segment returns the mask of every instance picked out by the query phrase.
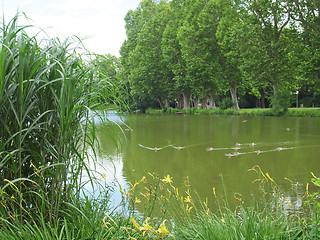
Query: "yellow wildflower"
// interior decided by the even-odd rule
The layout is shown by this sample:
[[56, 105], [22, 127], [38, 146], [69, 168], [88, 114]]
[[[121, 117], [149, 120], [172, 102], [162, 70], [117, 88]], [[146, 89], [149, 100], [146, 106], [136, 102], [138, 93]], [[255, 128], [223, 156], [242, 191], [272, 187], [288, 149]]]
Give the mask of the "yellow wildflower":
[[188, 203], [186, 207], [187, 212], [189, 212], [190, 214], [190, 212], [193, 207], [194, 206], [191, 206], [189, 207]]
[[290, 207], [292, 207], [292, 206], [288, 199], [285, 199]]
[[165, 179], [162, 179], [163, 182], [168, 183], [173, 183], [172, 178], [172, 176], [171, 178], [169, 174], [165, 177], [163, 178]]
[[216, 194], [215, 187], [213, 187], [213, 192], [215, 197], [217, 198]]
[[166, 229], [165, 225], [166, 219], [165, 219], [160, 226], [158, 230], [156, 230], [157, 233], [162, 234], [170, 234], [170, 232]]
[[140, 181], [140, 182], [144, 181], [146, 177], [144, 175], [141, 180]]
[[221, 218], [221, 221], [224, 223], [226, 223], [224, 219], [225, 218]]
[[141, 231], [141, 229], [137, 223], [135, 222], [134, 217], [131, 217], [130, 221], [131, 221], [135, 228], [139, 231]]
[[268, 173], [265, 174], [268, 178], [269, 179], [277, 186], [278, 186], [274, 180], [272, 179]]
[[126, 192], [122, 190], [121, 185], [120, 188], [120, 192], [123, 194], [128, 195], [128, 193], [126, 193]]
[[150, 219], [148, 216], [143, 224], [143, 227], [139, 228], [142, 230], [146, 231], [153, 230], [153, 228], [149, 225], [148, 220]]
[[190, 196], [187, 196], [184, 200], [184, 202], [188, 203], [192, 203], [191, 202]]
[[136, 204], [141, 203], [141, 200], [140, 199], [136, 197], [135, 199], [135, 203], [138, 203]]
[[101, 174], [101, 177], [106, 180], [107, 176], [106, 174]]
[[11, 199], [14, 199], [15, 198], [13, 194], [11, 197]]
[[176, 194], [179, 198], [179, 191], [177, 187], [176, 190]]

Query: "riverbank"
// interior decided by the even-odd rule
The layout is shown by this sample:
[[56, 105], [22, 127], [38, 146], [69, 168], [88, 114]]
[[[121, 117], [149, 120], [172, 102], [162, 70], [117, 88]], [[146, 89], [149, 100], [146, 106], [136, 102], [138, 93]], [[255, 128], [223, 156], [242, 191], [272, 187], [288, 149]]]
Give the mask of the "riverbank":
[[[300, 208], [294, 199], [288, 198], [271, 176], [257, 166], [249, 170], [255, 171], [258, 175], [256, 181], [257, 189], [261, 196], [253, 200], [238, 193], [234, 193], [234, 197], [240, 204], [234, 209], [230, 208], [225, 194], [226, 189], [212, 189], [212, 195], [203, 202], [198, 198], [187, 181], [185, 187], [181, 189], [175, 187], [175, 178], [168, 175], [163, 178], [150, 173], [144, 176], [128, 189], [121, 190], [122, 200], [119, 208], [109, 208], [109, 197], [102, 192], [98, 198], [87, 198], [77, 204], [77, 208], [65, 206], [65, 216], [52, 223], [45, 221], [41, 212], [38, 219], [34, 219], [30, 222], [9, 221], [0, 218], [0, 239], [7, 239], [87, 239], [204, 239], [300, 239], [318, 239], [320, 229], [318, 220], [320, 216], [319, 193], [309, 193], [309, 183], [305, 187], [306, 191], [304, 195], [299, 197], [303, 202]], [[207, 204], [210, 199], [216, 203], [216, 209], [209, 209]], [[312, 181], [317, 187], [320, 180], [315, 175]], [[139, 213], [139, 206], [145, 210]], [[297, 186], [299, 182], [291, 184]], [[111, 190], [107, 187], [106, 192]]]
[[163, 109], [147, 109], [145, 113], [152, 114], [190, 114], [213, 115], [232, 115], [255, 116], [283, 116], [300, 117], [304, 116], [313, 117], [320, 117], [320, 108], [290, 108], [286, 111], [281, 111], [270, 108], [262, 109], [258, 108], [248, 109], [239, 109], [241, 110], [229, 109], [224, 110], [218, 109], [199, 109], [193, 108], [187, 109], [165, 108]]

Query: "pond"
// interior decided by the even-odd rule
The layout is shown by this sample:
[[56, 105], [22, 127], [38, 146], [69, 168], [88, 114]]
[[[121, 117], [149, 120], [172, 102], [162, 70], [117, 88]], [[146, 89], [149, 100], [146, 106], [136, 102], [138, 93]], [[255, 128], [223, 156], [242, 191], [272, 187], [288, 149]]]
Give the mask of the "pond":
[[[259, 176], [253, 171], [247, 171], [255, 166], [259, 166], [263, 172], [268, 173], [281, 186], [293, 206], [299, 208], [306, 184], [312, 178], [310, 171], [320, 176], [320, 118], [286, 117], [220, 116], [194, 115], [129, 115], [130, 122], [126, 121], [130, 126], [132, 130], [123, 130], [127, 140], [122, 139], [122, 146], [119, 154], [108, 137], [101, 137], [101, 142], [106, 155], [99, 155], [99, 161], [105, 170], [99, 169], [104, 172], [111, 183], [116, 178], [123, 188], [128, 187], [130, 182], [138, 181], [149, 172], [158, 174], [161, 178], [170, 174], [176, 187], [183, 186], [188, 177], [192, 190], [196, 191], [201, 199], [213, 199], [213, 186], [218, 194], [224, 194], [224, 188], [232, 205], [238, 204], [233, 197], [235, 193], [254, 198], [259, 183], [251, 183]], [[120, 193], [115, 193], [114, 201], [120, 201]], [[104, 128], [100, 128], [101, 133], [108, 131]], [[124, 125], [120, 125], [124, 129], [128, 127]], [[298, 188], [298, 192], [293, 190]]]

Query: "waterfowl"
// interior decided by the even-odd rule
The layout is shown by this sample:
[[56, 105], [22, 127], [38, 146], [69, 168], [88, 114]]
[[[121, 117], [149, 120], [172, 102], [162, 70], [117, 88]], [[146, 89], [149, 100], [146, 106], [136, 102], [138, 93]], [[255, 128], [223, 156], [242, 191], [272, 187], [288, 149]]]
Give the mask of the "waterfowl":
[[212, 151], [214, 149], [212, 147], [208, 147], [207, 149], [206, 147], [206, 151]]

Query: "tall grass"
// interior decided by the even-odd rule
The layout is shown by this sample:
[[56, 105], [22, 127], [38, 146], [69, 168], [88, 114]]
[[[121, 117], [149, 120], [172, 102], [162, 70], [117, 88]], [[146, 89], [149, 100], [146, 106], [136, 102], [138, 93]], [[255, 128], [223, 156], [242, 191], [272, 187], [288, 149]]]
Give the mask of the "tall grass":
[[[81, 210], [83, 203], [80, 197], [85, 183], [82, 178], [83, 171], [87, 171], [89, 176], [88, 161], [87, 148], [95, 150], [97, 145], [95, 131], [95, 126], [90, 120], [89, 111], [94, 110], [105, 109], [107, 103], [105, 92], [111, 93], [112, 85], [107, 85], [96, 70], [77, 50], [81, 43], [78, 38], [69, 38], [64, 41], [57, 39], [49, 39], [39, 42], [36, 37], [29, 37], [25, 30], [32, 26], [18, 26], [18, 14], [9, 23], [2, 23], [0, 41], [0, 202], [0, 228], [22, 225], [26, 228], [48, 223], [55, 225], [63, 224], [65, 219], [72, 218], [72, 213], [76, 211], [85, 218]], [[89, 178], [89, 182], [93, 185], [93, 178]], [[103, 215], [103, 210], [97, 212]]]

